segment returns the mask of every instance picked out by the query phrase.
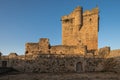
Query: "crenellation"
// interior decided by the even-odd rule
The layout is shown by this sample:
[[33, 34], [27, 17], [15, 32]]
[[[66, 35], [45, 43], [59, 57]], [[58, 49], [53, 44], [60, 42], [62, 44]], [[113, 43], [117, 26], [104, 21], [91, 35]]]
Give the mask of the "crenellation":
[[84, 18], [85, 16], [89, 16], [97, 14], [98, 15], [99, 14], [99, 10], [97, 6], [96, 8], [94, 8], [91, 10], [85, 10], [83, 13]]

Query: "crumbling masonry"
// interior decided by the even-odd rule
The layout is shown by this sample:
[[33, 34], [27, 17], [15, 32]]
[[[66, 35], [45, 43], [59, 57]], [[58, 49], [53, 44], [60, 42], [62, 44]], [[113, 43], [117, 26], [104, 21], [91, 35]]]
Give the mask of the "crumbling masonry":
[[[11, 53], [7, 56], [2, 56], [4, 55], [0, 54], [0, 67], [11, 67], [21, 72], [77, 72], [96, 71], [116, 71], [120, 72], [119, 67], [120, 69], [120, 64], [118, 67], [118, 63], [120, 63], [116, 58], [117, 57], [119, 58], [118, 55], [120, 56], [118, 53], [117, 56], [116, 56], [110, 55], [114, 52], [113, 51], [111, 52], [109, 47], [101, 48], [102, 49], [98, 50], [98, 40], [99, 20], [99, 12], [98, 8], [95, 8], [91, 10], [87, 10], [84, 12], [83, 13], [82, 7], [78, 6], [79, 7], [75, 8], [73, 12], [72, 12], [68, 15], [62, 16], [61, 20], [62, 22], [62, 45], [58, 45], [52, 46], [50, 44], [49, 39], [45, 38], [41, 38], [39, 42], [37, 43], [26, 43], [26, 48], [25, 55], [18, 55], [15, 53]], [[109, 60], [111, 60], [114, 62], [112, 63], [110, 63]], [[115, 64], [114, 66], [110, 67], [113, 63]], [[111, 57], [113, 57], [116, 59], [111, 59]], [[116, 67], [114, 70], [113, 67]], [[106, 65], [110, 64], [109, 65], [109, 66]]]

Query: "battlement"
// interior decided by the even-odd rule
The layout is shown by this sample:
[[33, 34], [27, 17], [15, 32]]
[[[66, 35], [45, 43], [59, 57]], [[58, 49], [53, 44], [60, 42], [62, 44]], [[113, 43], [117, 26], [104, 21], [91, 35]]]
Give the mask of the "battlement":
[[83, 16], [88, 16], [92, 15], [97, 14], [99, 13], [99, 9], [96, 7], [96, 8], [91, 9], [93, 10], [87, 10], [83, 12]]

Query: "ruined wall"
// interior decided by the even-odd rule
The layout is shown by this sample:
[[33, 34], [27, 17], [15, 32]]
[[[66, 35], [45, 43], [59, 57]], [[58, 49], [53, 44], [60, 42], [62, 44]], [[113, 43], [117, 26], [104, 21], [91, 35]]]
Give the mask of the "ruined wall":
[[45, 38], [41, 38], [39, 42], [39, 51], [42, 53], [49, 53], [50, 45], [49, 39]]
[[37, 43], [26, 43], [25, 48], [26, 46], [26, 50], [25, 54], [32, 54], [35, 55], [33, 54], [45, 53], [49, 53], [50, 43], [49, 44], [49, 39], [45, 38], [41, 38], [39, 42]]
[[102, 61], [103, 63], [102, 59], [86, 58], [83, 57], [85, 56], [80, 56], [72, 54], [71, 55], [69, 54], [70, 55], [54, 54], [35, 54], [37, 55], [32, 55], [20, 56], [22, 57], [18, 56], [17, 56], [13, 58], [9, 59], [9, 64], [11, 64], [10, 67], [12, 67], [17, 70], [23, 72], [83, 72], [87, 71], [85, 72], [94, 71], [99, 71], [103, 70], [103, 65]]
[[104, 62], [106, 63], [105, 66], [106, 71], [111, 71], [120, 73], [120, 50], [119, 49], [117, 50], [111, 50], [108, 56], [107, 55], [107, 60]]
[[109, 71], [116, 72], [120, 73], [120, 50], [112, 50], [111, 52], [110, 47], [104, 47], [99, 49], [99, 51], [98, 55], [99, 53], [98, 57], [100, 58], [104, 58], [103, 63], [104, 63], [103, 66], [103, 71]]
[[51, 46], [50, 51], [51, 54], [73, 54], [74, 53], [74, 49], [78, 48], [75, 46], [66, 46], [58, 45], [56, 46]]
[[28, 54], [37, 53], [39, 52], [39, 47], [38, 43], [26, 43], [25, 48], [26, 46], [26, 50], [25, 54], [26, 54], [30, 53]]
[[85, 68], [86, 73], [87, 72], [91, 72], [92, 70], [92, 72], [99, 71], [103, 71], [104, 69], [104, 59], [103, 58], [99, 58], [87, 57], [89, 58], [85, 58], [86, 63]]
[[101, 58], [113, 58], [120, 57], [120, 49], [112, 50], [111, 51], [110, 47], [106, 47], [108, 46], [101, 48], [100, 48], [98, 52], [98, 56]]
[[76, 45], [80, 43], [84, 45], [87, 45], [88, 50], [92, 50], [90, 49], [97, 50], [98, 48], [98, 29], [99, 21], [98, 8], [95, 8], [90, 11], [86, 10], [83, 14], [82, 9], [81, 7], [77, 7], [73, 12], [68, 15], [62, 17], [62, 45]]
[[37, 43], [27, 43], [26, 46], [26, 53], [25, 51], [26, 55], [44, 54], [72, 54], [85, 55], [87, 51], [87, 46], [86, 46], [79, 44], [75, 46], [61, 45], [50, 46], [49, 39], [45, 38], [44, 38], [40, 39], [41, 40]]
[[[25, 66], [25, 55], [18, 55], [15, 53], [10, 53], [9, 55], [5, 56], [1, 56], [0, 65], [0, 67], [7, 68], [5, 67], [10, 68], [11, 68], [11, 67], [16, 70], [22, 72], [24, 72]], [[7, 63], [2, 63], [5, 62]]]
[[100, 48], [98, 52], [98, 56], [101, 58], [107, 58], [110, 54], [110, 47], [102, 47], [104, 48]]
[[9, 67], [11, 67], [18, 71], [23, 72], [24, 72], [25, 66], [25, 55], [20, 55], [10, 54], [9, 57], [9, 62], [8, 60]]
[[[12, 67], [17, 70], [21, 72], [89, 72], [93, 71], [91, 72], [98, 71], [107, 71], [120, 72], [120, 64], [119, 66], [120, 62], [120, 57], [108, 58], [101, 57], [97, 56], [96, 57], [84, 55], [70, 54], [42, 54], [26, 55], [18, 55], [15, 53], [11, 53], [7, 56], [2, 56], [0, 62], [1, 63], [3, 61], [7, 61], [7, 67]], [[110, 50], [106, 47], [101, 49], [104, 51], [105, 49], [106, 51]], [[1, 64], [0, 66], [1, 68]]]
[[64, 55], [37, 55], [31, 60], [26, 60], [26, 66], [25, 71], [28, 72], [76, 72], [76, 63], [79, 62], [84, 62], [84, 59], [79, 57], [80, 58], [76, 57], [77, 58], [67, 56], [66, 58]]
[[111, 58], [107, 58], [104, 62], [104, 71], [110, 71], [120, 73], [120, 57], [113, 57]]
[[114, 57], [120, 57], [120, 49], [116, 49], [118, 50], [112, 50], [110, 51], [110, 55], [107, 57], [111, 57], [109, 58]]
[[15, 54], [11, 54], [5, 58], [6, 57], [2, 56], [2, 60], [7, 61], [7, 67], [11, 67], [17, 70], [17, 71], [24, 72], [80, 72], [99, 71], [103, 70], [103, 63], [102, 59], [97, 59], [96, 57], [96, 59], [91, 57], [87, 58], [89, 57], [84, 57], [83, 55], [69, 54], [42, 54], [26, 55], [19, 55], [19, 56]]
[[72, 54], [81, 55], [85, 55], [87, 51], [87, 47], [85, 46], [77, 45], [79, 46], [69, 46], [65, 45], [67, 46], [63, 45], [60, 45], [56, 46], [51, 46], [50, 51], [51, 54]]

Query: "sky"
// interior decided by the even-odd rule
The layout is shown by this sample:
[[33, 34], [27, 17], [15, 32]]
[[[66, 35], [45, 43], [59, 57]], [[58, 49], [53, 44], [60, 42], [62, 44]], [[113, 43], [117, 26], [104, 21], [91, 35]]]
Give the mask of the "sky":
[[61, 31], [61, 16], [66, 15], [73, 11], [77, 6], [82, 6], [84, 11], [86, 10], [90, 10], [95, 7], [98, 6], [100, 13], [99, 12], [100, 17], [98, 39], [99, 39], [98, 43], [99, 45], [98, 47], [100, 48], [106, 46], [110, 46], [112, 50], [113, 49], [120, 49], [120, 4], [120, 0], [0, 0], [0, 53], [1, 51], [3, 55], [7, 55], [12, 52], [15, 52], [20, 55], [23, 55], [25, 51], [25, 43], [30, 42], [38, 42], [40, 38], [49, 38], [50, 40], [51, 45], [56, 45], [61, 44], [61, 38], [62, 40]]

